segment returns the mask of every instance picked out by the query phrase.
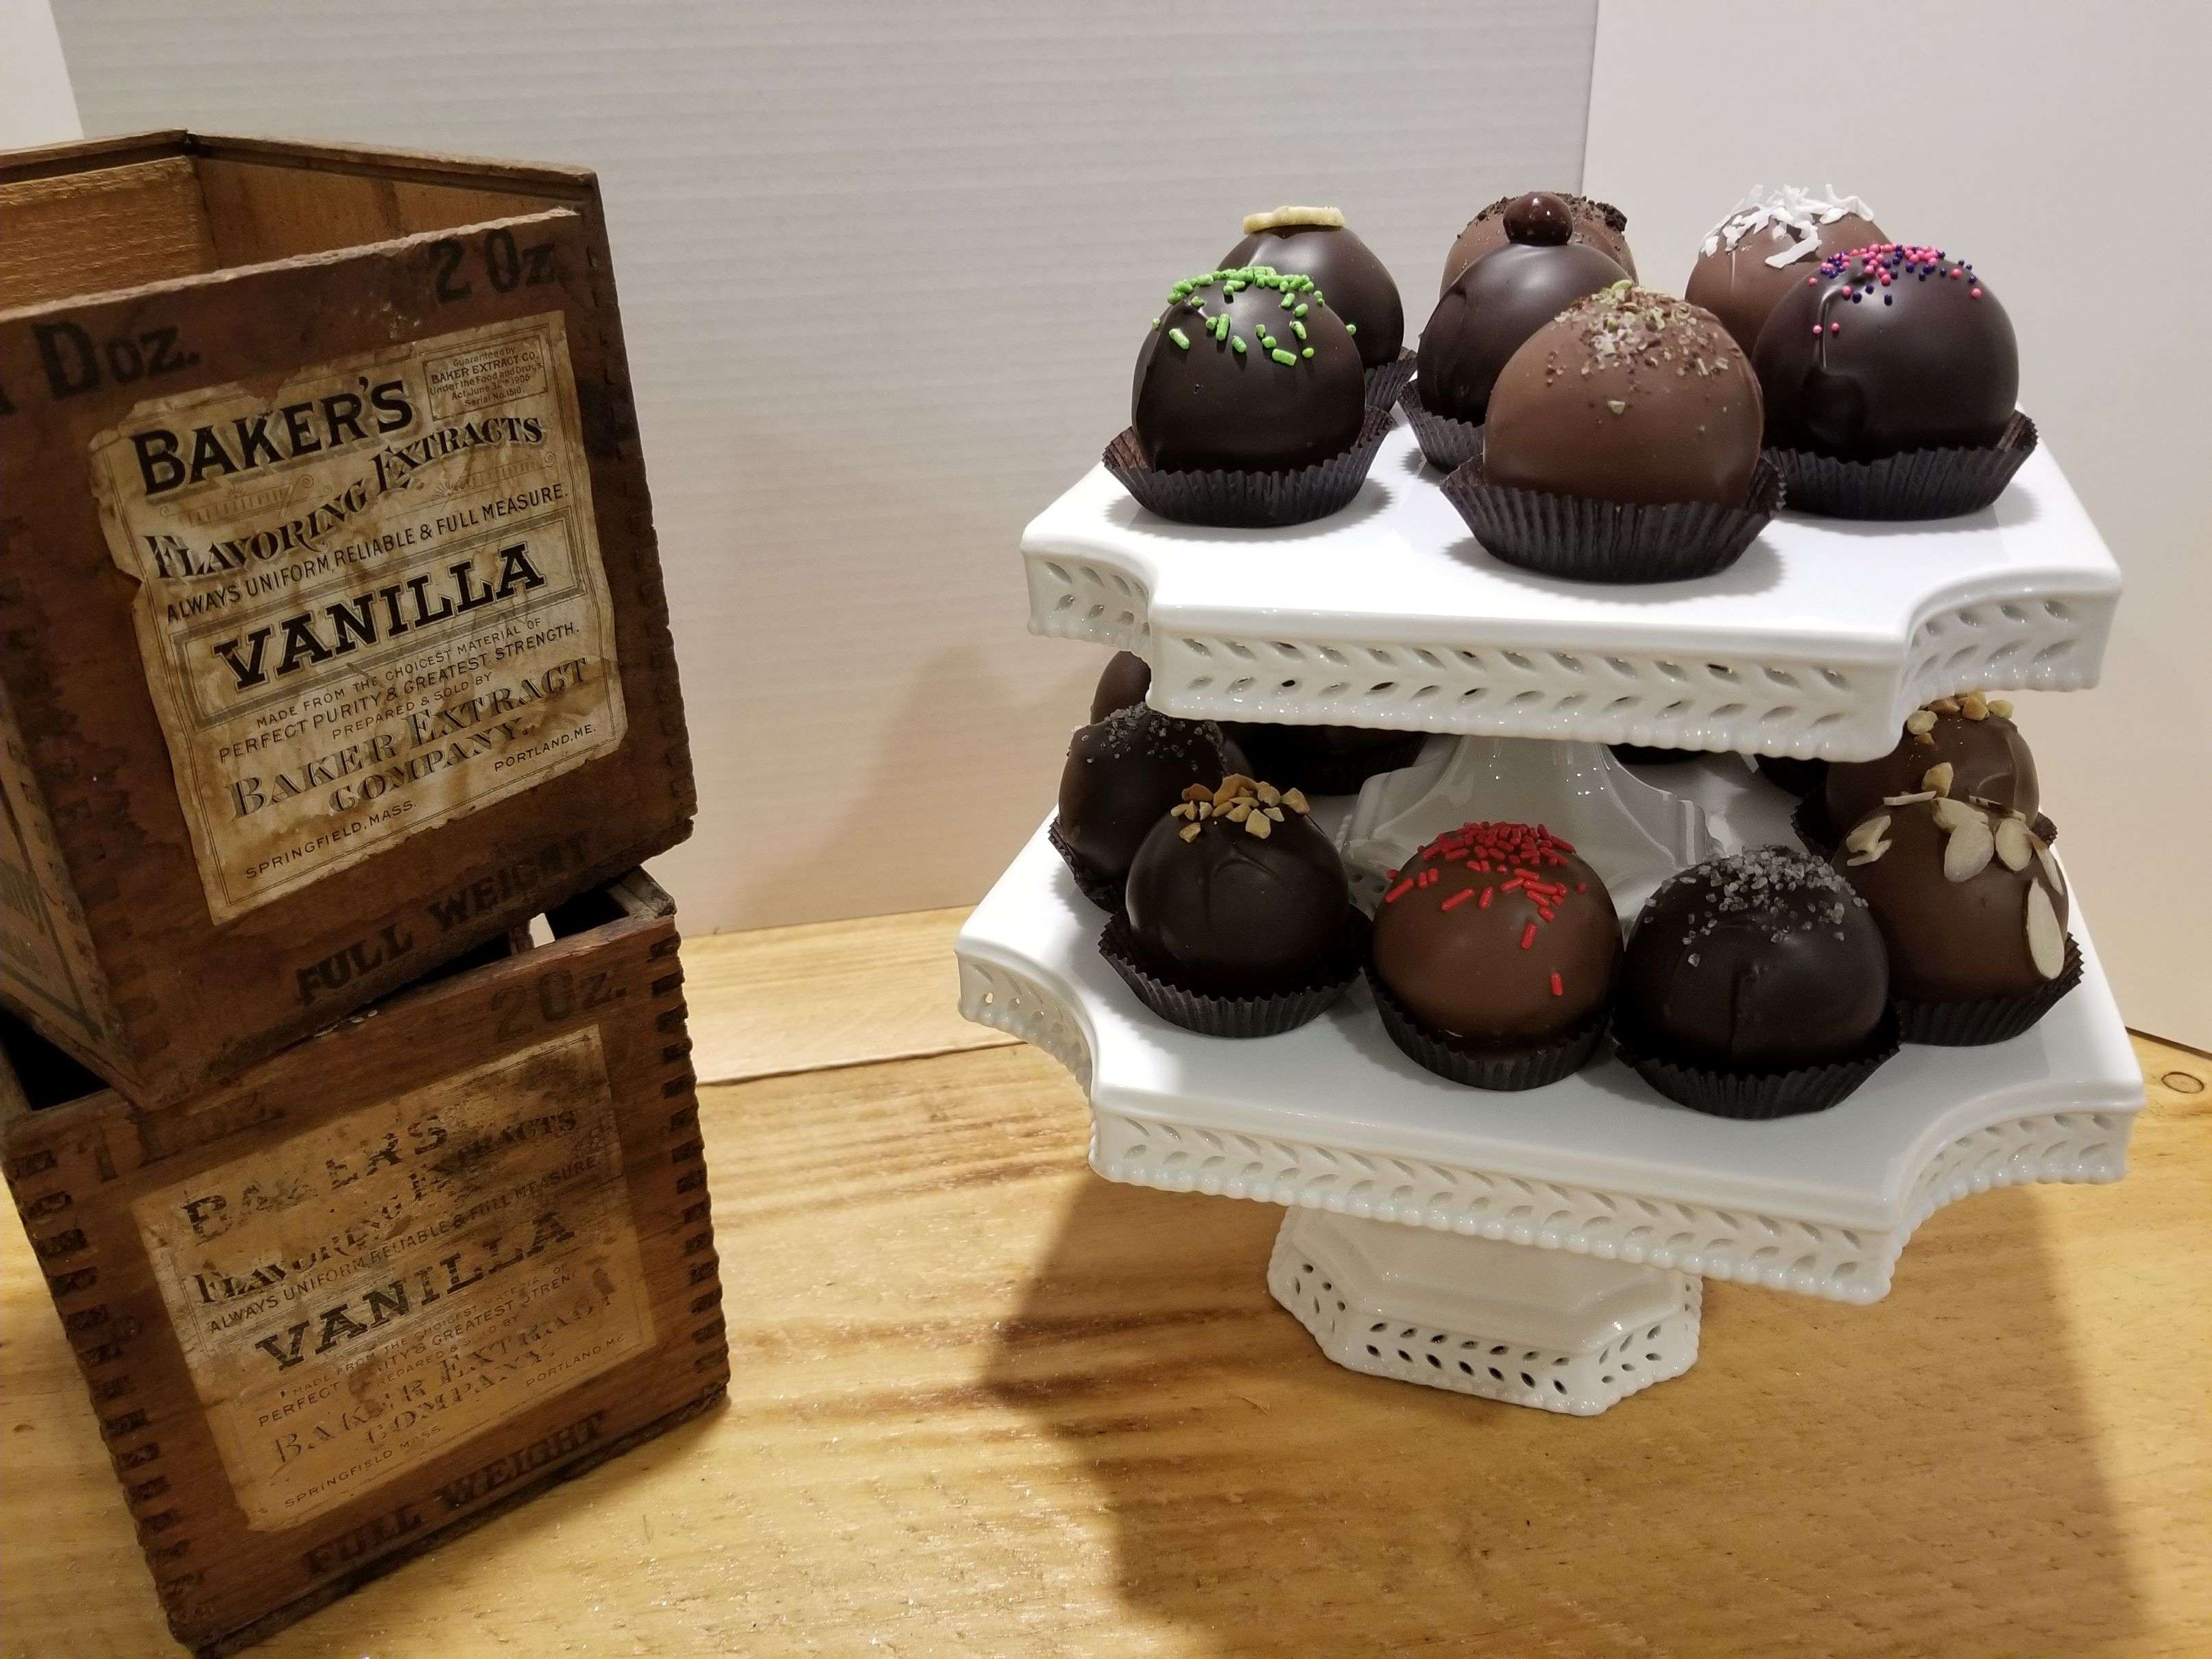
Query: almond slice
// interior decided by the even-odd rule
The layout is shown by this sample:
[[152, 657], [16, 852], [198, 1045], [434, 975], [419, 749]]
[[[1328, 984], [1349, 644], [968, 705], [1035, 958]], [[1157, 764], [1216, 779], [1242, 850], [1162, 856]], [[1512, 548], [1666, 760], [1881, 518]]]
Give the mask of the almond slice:
[[1976, 814], [1951, 832], [1945, 845], [1943, 868], [1947, 880], [1955, 883], [1966, 881], [1981, 873], [1990, 863], [1995, 849], [1994, 839], [1986, 819]]
[[2033, 855], [2030, 838], [2025, 825], [2017, 817], [2008, 817], [1999, 822], [1995, 831], [1995, 845], [1996, 855], [2008, 869], [2017, 871], [2027, 868]]
[[2065, 931], [2043, 885], [2031, 883], [2027, 896], [2025, 920], [2027, 949], [2036, 969], [2046, 980], [2056, 979], [2063, 968], [2065, 951]]
[[1939, 827], [1948, 832], [1959, 830], [1970, 821], [1980, 820], [1983, 816], [1967, 803], [1945, 796], [1939, 796], [1930, 802], [1931, 815]]

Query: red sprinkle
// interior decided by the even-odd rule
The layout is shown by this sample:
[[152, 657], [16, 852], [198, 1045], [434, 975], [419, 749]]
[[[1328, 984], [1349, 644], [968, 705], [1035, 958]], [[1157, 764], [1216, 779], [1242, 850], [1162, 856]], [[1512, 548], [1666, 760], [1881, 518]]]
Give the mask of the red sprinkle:
[[1562, 975], [1560, 972], [1554, 970], [1550, 976], [1550, 987], [1552, 994], [1556, 997], [1564, 995]]
[[1475, 896], [1475, 890], [1470, 888], [1462, 890], [1444, 899], [1439, 908], [1447, 913]]
[[1536, 924], [1533, 921], [1526, 924], [1521, 940], [1521, 947], [1523, 951], [1532, 948], [1537, 931]]
[[1385, 894], [1384, 903], [1393, 903], [1415, 886], [1413, 879], [1407, 878], [1400, 881]]
[[1478, 908], [1487, 908], [1491, 905], [1495, 890], [1488, 887], [1481, 889]]

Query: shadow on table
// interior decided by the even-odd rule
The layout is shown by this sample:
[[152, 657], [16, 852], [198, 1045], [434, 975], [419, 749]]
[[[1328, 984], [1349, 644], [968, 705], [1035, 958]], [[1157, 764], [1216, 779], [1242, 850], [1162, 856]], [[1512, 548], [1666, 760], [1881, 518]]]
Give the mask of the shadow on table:
[[988, 1365], [991, 1391], [1043, 1425], [1086, 1463], [1117, 1525], [1119, 1590], [1133, 1612], [1203, 1634], [1224, 1653], [1495, 1652], [1582, 1654], [2081, 1652], [2091, 1636], [2120, 1649], [2138, 1627], [2134, 1595], [2026, 1194], [2002, 1191], [1936, 1218], [1901, 1265], [1899, 1286], [1884, 1304], [1857, 1309], [1728, 1285], [1707, 1285], [1704, 1356], [1692, 1371], [1592, 1419], [1566, 1419], [1358, 1376], [1333, 1366], [1264, 1291], [1263, 1268], [1281, 1211], [1259, 1204], [1155, 1193], [1093, 1181], [1083, 1188]]

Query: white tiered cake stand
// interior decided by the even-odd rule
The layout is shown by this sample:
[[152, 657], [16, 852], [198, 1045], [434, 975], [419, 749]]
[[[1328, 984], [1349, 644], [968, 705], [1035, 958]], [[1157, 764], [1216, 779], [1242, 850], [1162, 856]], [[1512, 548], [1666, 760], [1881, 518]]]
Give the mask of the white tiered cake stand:
[[[1335, 1361], [1355, 1370], [1583, 1415], [1686, 1370], [1697, 1356], [1701, 1274], [1858, 1304], [1880, 1300], [1910, 1235], [1936, 1207], [1994, 1185], [2117, 1180], [2143, 1090], [2076, 896], [2084, 979], [2034, 1030], [2007, 1043], [1964, 1050], [1909, 1045], [1843, 1105], [1767, 1123], [1714, 1118], [1672, 1105], [1610, 1057], [1547, 1088], [1515, 1094], [1467, 1090], [1422, 1070], [1394, 1047], [1360, 986], [1316, 1022], [1276, 1037], [1237, 1042], [1186, 1033], [1138, 1004], [1095, 949], [1102, 924], [1039, 830], [970, 919], [957, 941], [963, 1012], [1052, 1053], [1089, 1095], [1093, 1169], [1111, 1180], [1289, 1206], [1269, 1269], [1270, 1289]], [[1402, 428], [1389, 436], [1356, 502], [1320, 524], [1271, 531], [1206, 530], [1155, 519], [1095, 468], [1024, 532], [1034, 631], [1133, 649], [1152, 666], [1152, 704], [1181, 716], [1431, 731], [1421, 762], [1321, 812], [1369, 889], [1432, 835], [1473, 817], [1543, 822], [1568, 836], [1606, 878], [1626, 921], [1666, 874], [1715, 850], [1791, 839], [1788, 798], [1751, 771], [1742, 752], [1861, 760], [1888, 751], [1906, 714], [1928, 698], [1977, 688], [2075, 689], [2094, 684], [2120, 580], [2114, 563], [2046, 450], [2033, 455], [1993, 509], [1940, 524], [1879, 526], [1782, 516], [1728, 572], [1694, 582], [1619, 589], [1553, 581], [1499, 564], [1474, 542]], [[1601, 745], [1615, 741], [1723, 752], [1632, 771]]]

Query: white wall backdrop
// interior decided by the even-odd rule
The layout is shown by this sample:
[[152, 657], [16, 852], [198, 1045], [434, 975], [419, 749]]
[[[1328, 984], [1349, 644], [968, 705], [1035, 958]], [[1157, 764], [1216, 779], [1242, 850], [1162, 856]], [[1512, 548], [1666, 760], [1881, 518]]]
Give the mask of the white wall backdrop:
[[81, 136], [78, 117], [49, 0], [0, 0], [0, 149], [58, 143]]
[[[2193, 199], [2212, 142], [2203, 67], [2212, 49], [2212, 12], [2163, 0], [2111, 0], [2095, 6], [1991, 0], [1860, 0], [1847, 7], [1778, 4], [1764, 0], [1605, 0], [1601, 14], [1585, 178], [1591, 191], [1624, 204], [1645, 279], [1680, 290], [1704, 233], [1751, 184], [1829, 183], [1864, 198], [1890, 235], [1943, 246], [1970, 258], [2005, 303], [2022, 344], [2022, 400], [2122, 565], [2128, 586], [2098, 690], [2024, 699], [2020, 714], [2040, 763], [2045, 800], [2130, 1024], [2212, 1046], [2212, 678], [2205, 671], [2211, 618], [2212, 310], [2199, 296], [2212, 261], [2212, 219]], [[1756, 57], [1714, 89], [1714, 46]]]
[[1339, 203], [1421, 305], [1463, 220], [1510, 185], [1578, 177], [1596, 1], [1447, 0], [1220, 16], [1164, 0], [1101, 7], [1083, 0], [611, 4], [603, 0], [307, 5], [264, 0], [56, 0], [86, 127], [99, 133], [173, 124], [574, 161], [601, 172], [702, 792], [696, 839], [658, 865], [695, 933], [975, 900], [1049, 804], [1068, 727], [1082, 718], [1101, 653], [1027, 636], [1018, 532], [1126, 422], [1130, 365], [1168, 285], [1227, 251], [1245, 211], [1289, 199]]

